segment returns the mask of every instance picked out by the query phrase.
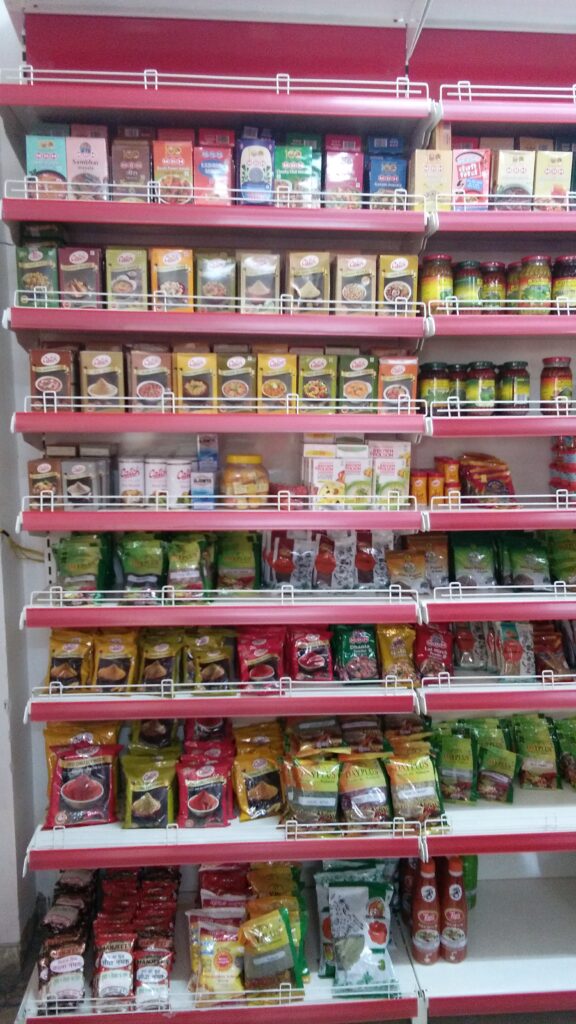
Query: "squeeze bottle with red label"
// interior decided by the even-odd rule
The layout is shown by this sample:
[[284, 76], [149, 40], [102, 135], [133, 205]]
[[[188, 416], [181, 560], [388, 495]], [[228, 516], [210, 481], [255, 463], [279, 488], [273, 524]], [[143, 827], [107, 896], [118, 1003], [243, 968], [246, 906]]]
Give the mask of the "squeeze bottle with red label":
[[432, 964], [438, 961], [440, 945], [440, 906], [436, 882], [436, 871], [434, 859], [426, 863], [421, 862], [413, 893], [412, 906], [412, 954], [415, 961], [421, 964]]
[[441, 924], [440, 949], [442, 958], [449, 962], [456, 963], [463, 961], [467, 954], [467, 905], [463, 879], [463, 868], [461, 859], [457, 856], [449, 859], [445, 883], [441, 895]]

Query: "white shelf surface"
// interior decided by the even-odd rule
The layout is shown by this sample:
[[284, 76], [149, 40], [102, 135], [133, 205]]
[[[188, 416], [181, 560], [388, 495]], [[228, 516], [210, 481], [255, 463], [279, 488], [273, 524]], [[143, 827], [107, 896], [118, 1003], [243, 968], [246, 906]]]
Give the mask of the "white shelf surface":
[[[481, 1012], [480, 1005], [473, 1009], [476, 997], [531, 996], [546, 993], [549, 997], [549, 1010], [554, 1011], [556, 1004], [554, 994], [573, 990], [576, 1006], [576, 946], [574, 942], [574, 907], [576, 903], [576, 878], [525, 878], [479, 882], [476, 907], [469, 914], [467, 959], [462, 964], [452, 964], [441, 960], [432, 966], [414, 965], [420, 988], [426, 993], [433, 1016], [436, 1001], [443, 1000], [438, 1009], [448, 1013], [450, 999], [461, 1013]], [[503, 1004], [500, 1012], [514, 1012], [509, 1004]]]

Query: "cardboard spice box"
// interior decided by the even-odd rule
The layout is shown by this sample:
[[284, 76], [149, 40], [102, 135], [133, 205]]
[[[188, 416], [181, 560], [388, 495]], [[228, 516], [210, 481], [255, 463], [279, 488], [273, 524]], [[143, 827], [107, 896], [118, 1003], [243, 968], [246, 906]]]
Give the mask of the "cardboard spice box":
[[452, 151], [443, 149], [433, 150], [415, 150], [410, 161], [409, 168], [408, 192], [413, 195], [422, 196], [424, 200], [416, 203], [414, 209], [419, 210], [451, 210], [452, 176]]
[[217, 356], [213, 353], [192, 354], [179, 352], [173, 354], [174, 386], [178, 412], [192, 413], [196, 412], [209, 413], [217, 413], [216, 397], [217, 393]]
[[536, 155], [534, 151], [498, 150], [492, 154], [492, 179], [491, 190], [495, 195], [493, 202], [498, 208], [507, 210], [522, 209], [527, 209], [531, 208], [534, 180]]
[[390, 255], [386, 254], [379, 257], [378, 272], [378, 315], [394, 315], [394, 306], [380, 306], [381, 303], [394, 303], [398, 300], [405, 300], [407, 315], [415, 315], [416, 310], [415, 303], [418, 292], [418, 256]]
[[37, 306], [58, 307], [59, 303], [58, 292], [59, 288], [58, 277], [58, 252], [56, 246], [49, 244], [39, 244], [20, 246], [16, 250], [18, 301], [19, 306], [33, 307]]
[[264, 204], [271, 203], [273, 198], [274, 168], [274, 153], [275, 145], [272, 140], [264, 139], [259, 140], [240, 138], [236, 145], [236, 184], [239, 191], [239, 203], [244, 204]]
[[335, 291], [336, 313], [340, 315], [363, 315], [375, 313], [377, 275], [376, 270], [376, 257], [359, 255], [339, 255], [336, 259]]
[[288, 207], [311, 208], [319, 205], [319, 200], [314, 200], [313, 195], [315, 184], [315, 176], [313, 164], [313, 150], [310, 146], [279, 145], [275, 147], [274, 181], [275, 195], [275, 205], [281, 207]]
[[130, 410], [137, 413], [155, 411], [163, 411], [170, 406], [167, 400], [167, 393], [172, 392], [172, 354], [168, 352], [155, 352], [134, 349], [128, 353], [129, 380], [129, 393], [135, 402], [130, 406]]
[[259, 353], [257, 358], [259, 412], [276, 413], [286, 412], [288, 407], [288, 395], [296, 393], [297, 379], [298, 359], [297, 355]]
[[487, 149], [454, 149], [452, 154], [453, 160], [453, 178], [454, 204], [455, 209], [473, 207], [477, 210], [487, 210], [490, 189], [491, 167], [491, 151]]
[[171, 311], [192, 312], [194, 308], [193, 297], [194, 290], [193, 253], [191, 249], [168, 249], [152, 248], [150, 254], [151, 288], [152, 292], [154, 309]]
[[361, 152], [327, 151], [325, 157], [325, 207], [330, 208], [359, 208], [362, 202], [361, 196], [363, 187], [364, 169], [364, 156]]
[[287, 254], [287, 273], [286, 292], [294, 298], [293, 312], [300, 313], [318, 313], [329, 314], [331, 263], [331, 256], [329, 252], [295, 252]]
[[347, 414], [376, 413], [378, 382], [378, 358], [368, 355], [355, 355], [349, 356], [341, 355], [338, 359], [338, 412]]
[[201, 146], [196, 146], [194, 150], [194, 201], [196, 205], [231, 205], [232, 200], [233, 166], [233, 156], [231, 147]]
[[308, 412], [329, 413], [336, 411], [334, 403], [337, 394], [338, 360], [336, 356], [314, 355], [309, 356], [301, 355], [298, 360], [298, 391], [302, 404], [303, 410]]
[[45, 409], [53, 409], [55, 400], [57, 406], [64, 407], [74, 395], [75, 373], [73, 352], [69, 349], [49, 348], [51, 349], [34, 349], [30, 351], [29, 356], [31, 407], [33, 411], [41, 411]]
[[105, 250], [106, 276], [106, 285], [108, 308], [117, 309], [146, 310], [148, 306], [148, 254], [146, 249], [126, 249], [111, 247]]
[[254, 314], [271, 314], [280, 312], [280, 258], [278, 254], [255, 252], [238, 252], [239, 270], [240, 312]]
[[157, 184], [159, 202], [169, 204], [184, 204], [191, 203], [193, 199], [193, 147], [191, 142], [181, 141], [153, 141], [153, 156], [154, 178]]
[[403, 201], [395, 196], [396, 190], [405, 190], [407, 178], [407, 160], [400, 157], [373, 155], [368, 158], [368, 190], [370, 194], [370, 209], [390, 208], [396, 205], [401, 206]]
[[69, 183], [69, 196], [70, 200], [89, 201], [104, 201], [107, 197], [107, 189], [109, 176], [107, 139], [99, 137], [84, 138], [70, 137], [66, 139], [67, 170]]
[[58, 264], [59, 286], [61, 294], [61, 305], [65, 308], [101, 308], [103, 304], [102, 287], [102, 249], [59, 247], [58, 252]]
[[219, 312], [226, 311], [234, 311], [236, 307], [236, 270], [237, 262], [235, 254], [227, 251], [213, 252], [196, 252], [196, 301], [198, 310]]
[[256, 394], [257, 357], [253, 355], [231, 354], [218, 354], [217, 359], [219, 411], [236, 413], [253, 412], [257, 411]]
[[28, 494], [30, 498], [29, 509], [39, 509], [43, 507], [50, 507], [50, 496], [62, 495], [62, 472], [60, 459], [44, 456], [43, 458], [28, 461]]
[[111, 200], [122, 202], [146, 202], [148, 197], [148, 183], [151, 177], [151, 153], [149, 141], [144, 139], [130, 140], [118, 140], [113, 141], [111, 152], [112, 181], [117, 188], [111, 190]]
[[40, 198], [44, 200], [67, 200], [67, 171], [66, 138], [47, 135], [27, 135], [26, 140], [26, 175], [37, 179], [30, 183], [28, 189], [28, 195], [32, 198]]
[[79, 353], [80, 377], [80, 386], [81, 396], [89, 401], [83, 406], [84, 412], [122, 412], [124, 408], [125, 387], [124, 382], [124, 358], [122, 351], [106, 351], [84, 350]]

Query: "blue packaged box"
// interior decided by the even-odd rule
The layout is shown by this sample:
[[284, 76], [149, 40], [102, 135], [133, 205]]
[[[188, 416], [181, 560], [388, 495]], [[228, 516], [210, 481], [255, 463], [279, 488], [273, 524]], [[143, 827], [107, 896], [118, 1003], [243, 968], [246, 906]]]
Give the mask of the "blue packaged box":
[[406, 140], [400, 136], [380, 136], [370, 135], [367, 139], [367, 153], [370, 155], [382, 155], [399, 156], [405, 154]]
[[370, 208], [378, 208], [392, 206], [395, 200], [394, 193], [396, 189], [405, 189], [407, 176], [407, 160], [403, 158], [379, 156], [369, 156], [368, 161], [368, 190], [370, 194]]
[[272, 202], [274, 183], [274, 161], [275, 145], [273, 140], [263, 139], [242, 139], [237, 141], [236, 150], [236, 166], [237, 188], [239, 192], [239, 203], [244, 204], [266, 204]]
[[33, 198], [38, 198], [56, 200], [65, 200], [67, 196], [67, 171], [66, 138], [61, 136], [49, 136], [27, 135], [26, 140], [26, 175], [38, 180], [29, 186], [29, 195]]

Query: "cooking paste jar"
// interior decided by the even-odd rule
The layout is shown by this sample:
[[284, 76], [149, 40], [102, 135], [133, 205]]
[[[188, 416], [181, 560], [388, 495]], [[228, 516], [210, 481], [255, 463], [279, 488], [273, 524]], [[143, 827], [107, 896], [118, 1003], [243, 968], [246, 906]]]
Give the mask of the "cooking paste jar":
[[524, 257], [521, 262], [520, 277], [520, 293], [521, 307], [520, 312], [524, 314], [547, 314], [551, 311], [549, 306], [552, 295], [552, 279], [550, 262], [550, 257], [539, 255]]
[[[509, 264], [506, 273], [506, 300], [511, 303], [516, 302], [520, 299], [520, 281], [521, 261], [517, 261]], [[518, 312], [519, 306], [510, 305], [507, 312]]]
[[564, 398], [572, 401], [573, 393], [573, 377], [571, 367], [571, 357], [558, 356], [544, 359], [540, 385], [541, 409], [542, 414], [556, 414], [556, 407], [546, 405], [558, 398]]
[[248, 509], [260, 507], [266, 504], [266, 499], [269, 492], [269, 477], [262, 463], [261, 455], [229, 454], [226, 460], [226, 465], [221, 475], [221, 489], [225, 499], [224, 505], [238, 509]]
[[469, 307], [479, 307], [482, 287], [482, 276], [479, 262], [471, 260], [467, 260], [454, 265], [454, 294], [462, 306]]
[[504, 415], [522, 415], [528, 413], [528, 403], [530, 399], [530, 376], [527, 362], [519, 361], [506, 362], [500, 366], [496, 390], [497, 403], [504, 403], [498, 405], [497, 412]]
[[493, 414], [496, 395], [496, 373], [494, 364], [486, 361], [476, 361], [468, 365], [466, 385], [466, 400], [468, 404], [465, 411], [467, 415], [480, 416]]
[[418, 398], [428, 402], [429, 407], [433, 401], [437, 407], [445, 407], [450, 393], [450, 382], [448, 364], [439, 362], [431, 362], [420, 365], [418, 380]]
[[450, 389], [449, 394], [450, 398], [457, 399], [461, 402], [465, 401], [466, 395], [466, 388], [467, 368], [466, 364], [452, 364], [449, 368]]
[[[421, 301], [430, 306], [431, 313], [438, 312], [437, 307], [451, 298], [454, 284], [451, 257], [445, 254], [424, 255], [421, 278]], [[439, 312], [449, 312], [445, 308]]]
[[483, 309], [490, 311], [495, 309], [500, 311], [507, 296], [506, 268], [504, 263], [495, 261], [490, 261], [481, 264], [480, 268], [482, 276], [481, 295]]
[[557, 257], [553, 266], [552, 291], [552, 300], [561, 299], [567, 300], [570, 303], [576, 303], [576, 255], [570, 255]]

